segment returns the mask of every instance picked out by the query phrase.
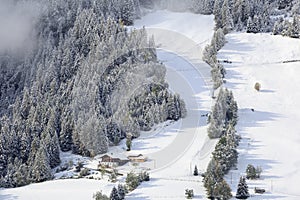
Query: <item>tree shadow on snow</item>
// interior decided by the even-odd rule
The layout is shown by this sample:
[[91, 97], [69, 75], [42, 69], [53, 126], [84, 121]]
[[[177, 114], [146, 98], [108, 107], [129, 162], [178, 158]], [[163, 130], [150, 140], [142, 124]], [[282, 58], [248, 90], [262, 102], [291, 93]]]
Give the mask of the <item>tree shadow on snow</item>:
[[274, 92], [276, 91], [272, 90], [262, 89], [264, 90], [260, 90], [259, 92], [266, 93], [276, 93]]
[[[0, 194], [0, 200], [4, 200], [8, 199], [13, 200], [18, 200], [19, 199], [18, 196], [17, 196], [10, 194]], [[1, 188], [0, 191], [1, 193]]]
[[271, 121], [275, 121], [283, 117], [282, 115], [270, 112], [264, 111], [259, 111], [254, 109], [256, 108], [246, 108], [242, 109], [239, 109], [239, 123], [238, 121], [240, 131], [243, 131], [244, 128], [251, 127], [261, 127], [263, 123], [264, 122]]

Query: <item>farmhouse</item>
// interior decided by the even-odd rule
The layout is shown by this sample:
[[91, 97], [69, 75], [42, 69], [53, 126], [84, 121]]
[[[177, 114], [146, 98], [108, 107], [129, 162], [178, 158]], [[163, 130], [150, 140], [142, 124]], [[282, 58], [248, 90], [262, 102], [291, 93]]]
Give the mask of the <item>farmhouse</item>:
[[140, 154], [138, 155], [132, 155], [128, 156], [128, 159], [132, 162], [143, 162], [147, 161], [147, 157], [143, 156], [145, 155]]
[[126, 159], [122, 159], [117, 157], [113, 157], [109, 155], [106, 154], [100, 157], [100, 159], [101, 159], [99, 163], [101, 165], [102, 165], [110, 167], [115, 167], [120, 166], [125, 164], [130, 160]]

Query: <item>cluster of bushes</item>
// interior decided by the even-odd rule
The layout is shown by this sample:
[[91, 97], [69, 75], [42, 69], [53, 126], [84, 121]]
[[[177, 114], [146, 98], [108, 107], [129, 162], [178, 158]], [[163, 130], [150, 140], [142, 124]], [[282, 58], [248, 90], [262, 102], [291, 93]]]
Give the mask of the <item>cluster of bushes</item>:
[[115, 187], [114, 186], [111, 192], [109, 197], [101, 192], [101, 191], [96, 192], [93, 196], [94, 199], [97, 200], [124, 200], [125, 198], [126, 193], [128, 192], [125, 186], [121, 184], [119, 184], [117, 188]]
[[274, 35], [278, 35], [287, 36], [293, 38], [299, 38], [300, 36], [300, 23], [298, 14], [294, 14], [291, 22], [288, 20], [287, 19], [285, 20], [281, 17], [276, 21], [274, 25], [273, 32]]
[[137, 174], [136, 174], [133, 172], [128, 173], [126, 179], [126, 184], [127, 188], [129, 191], [133, 191], [135, 189], [144, 181], [150, 181], [150, 177], [148, 172], [144, 171]]
[[94, 194], [93, 198], [96, 200], [121, 200], [125, 199], [125, 195], [129, 192], [134, 190], [135, 189], [144, 181], [150, 181], [150, 176], [148, 172], [147, 171], [143, 171], [138, 174], [137, 174], [133, 172], [128, 173], [125, 181], [126, 183], [125, 185], [119, 184], [117, 188], [115, 187], [114, 186], [110, 194], [110, 197], [104, 194], [100, 191]]

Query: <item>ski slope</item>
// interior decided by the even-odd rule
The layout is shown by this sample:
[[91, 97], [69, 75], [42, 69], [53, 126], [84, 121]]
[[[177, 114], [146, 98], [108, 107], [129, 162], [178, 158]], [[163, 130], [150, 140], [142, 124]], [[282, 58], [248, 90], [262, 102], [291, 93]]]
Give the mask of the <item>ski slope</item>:
[[[300, 81], [299, 77], [300, 73], [300, 62], [285, 62], [300, 59], [300, 40], [267, 34], [257, 34], [233, 33], [226, 36], [228, 42], [223, 49], [219, 52], [218, 59], [232, 61], [232, 64], [223, 63], [227, 71], [227, 82], [225, 86], [232, 90], [239, 106], [239, 121], [237, 127], [237, 131], [243, 137], [239, 150], [240, 155], [239, 157], [238, 170], [231, 171], [227, 178], [235, 193], [238, 177], [244, 173], [248, 163], [257, 166], [261, 166], [263, 170], [261, 179], [256, 181], [248, 181], [250, 190], [253, 192], [254, 187], [261, 187], [266, 189], [267, 193], [262, 196], [255, 197], [252, 199], [285, 199], [292, 200], [300, 199], [300, 192], [299, 188], [300, 182], [300, 114], [299, 110], [300, 106]], [[254, 91], [254, 85], [258, 81], [262, 87], [260, 92]], [[254, 108], [254, 113], [249, 109]]]
[[170, 85], [170, 89], [180, 94], [185, 101], [188, 109], [188, 114], [186, 118], [182, 120], [181, 128], [179, 133], [170, 145], [160, 151], [147, 155], [150, 159], [154, 161], [154, 168], [151, 172], [152, 181], [148, 183], [144, 183], [128, 195], [127, 199], [185, 199], [184, 191], [188, 188], [194, 190], [195, 195], [194, 199], [204, 199], [205, 193], [200, 176], [195, 178], [192, 174], [195, 164], [202, 173], [209, 162], [211, 153], [214, 148], [216, 140], [208, 140], [207, 133], [206, 118], [201, 118], [201, 115], [208, 113], [211, 108], [210, 73], [210, 67], [201, 60], [203, 47], [210, 41], [213, 34], [213, 28], [214, 24], [212, 16], [204, 16], [187, 13], [174, 13], [166, 11], [157, 11], [146, 16], [136, 22], [135, 27], [138, 28], [145, 27], [149, 36], [153, 35], [158, 49], [158, 58], [167, 66], [167, 81]]

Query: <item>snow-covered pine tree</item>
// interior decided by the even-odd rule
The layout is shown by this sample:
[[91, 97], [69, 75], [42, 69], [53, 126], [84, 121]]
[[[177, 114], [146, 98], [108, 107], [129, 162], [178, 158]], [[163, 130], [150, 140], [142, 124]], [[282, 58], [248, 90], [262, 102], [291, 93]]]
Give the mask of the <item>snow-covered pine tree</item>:
[[214, 6], [215, 0], [204, 0], [203, 9], [202, 14], [206, 14], [208, 15], [213, 13]]
[[254, 27], [253, 21], [251, 17], [249, 17], [247, 21], [247, 25], [246, 30], [247, 33], [253, 33], [253, 25]]
[[125, 26], [126, 25], [132, 25], [136, 15], [135, 8], [133, 0], [124, 0], [123, 2], [122, 0], [121, 13], [121, 19]]
[[198, 14], [198, 13], [202, 13], [205, 0], [191, 0], [189, 8], [191, 9], [191, 11]]
[[280, 17], [275, 23], [273, 29], [273, 34], [276, 35], [280, 35], [282, 32], [284, 28], [283, 25], [284, 20], [283, 17]]
[[299, 16], [300, 12], [300, 0], [294, 0], [292, 9], [292, 13], [294, 14], [298, 14]]
[[119, 193], [118, 195], [118, 191], [115, 186], [114, 188], [113, 186], [113, 188], [110, 194], [110, 200], [120, 200]]
[[65, 108], [62, 116], [61, 123], [61, 130], [59, 134], [59, 139], [60, 147], [62, 151], [67, 151], [71, 150], [73, 142], [72, 139], [72, 134], [74, 127], [74, 122], [72, 117], [71, 110], [67, 108]]
[[299, 38], [300, 36], [300, 25], [299, 18], [298, 14], [294, 14], [293, 16], [293, 20], [289, 27], [288, 32], [289, 36], [293, 38]]
[[223, 109], [222, 105], [218, 102], [217, 101], [213, 108], [211, 116], [210, 124], [208, 128], [208, 134], [210, 138], [218, 138], [222, 136], [223, 132], [224, 124], [225, 122]]
[[215, 196], [217, 199], [228, 200], [232, 198], [231, 189], [227, 182], [223, 179], [221, 181], [216, 183], [215, 188]]
[[212, 44], [215, 44], [216, 50], [217, 51], [218, 51], [225, 45], [226, 41], [225, 36], [223, 30], [225, 29], [219, 28], [216, 32], [215, 30], [212, 40]]
[[31, 180], [35, 182], [42, 182], [48, 180], [49, 180], [52, 178], [51, 169], [48, 156], [47, 155], [45, 144], [42, 143], [44, 142], [41, 142], [40, 147], [37, 152], [35, 158], [33, 165], [31, 169]]
[[248, 188], [245, 177], [240, 177], [236, 194], [236, 198], [239, 199], [246, 199], [250, 197], [248, 190]]
[[222, 7], [221, 13], [222, 15], [222, 26], [221, 26], [223, 30], [224, 34], [226, 34], [230, 32], [233, 28], [234, 26], [231, 11], [230, 13], [229, 0], [224, 0]]
[[217, 197], [218, 194], [216, 190], [216, 184], [222, 182], [223, 178], [224, 175], [219, 163], [214, 159], [212, 159], [209, 163], [203, 180], [204, 184], [204, 186], [206, 189], [207, 194], [208, 198], [213, 197]]
[[294, 0], [279, 0], [278, 3], [278, 7], [279, 11], [281, 9], [287, 9], [285, 8], [290, 9], [291, 8], [292, 2]]
[[124, 200], [125, 199], [126, 191], [125, 186], [121, 184], [118, 184], [118, 190], [119, 198], [120, 200]]
[[139, 183], [140, 185], [139, 178], [134, 172], [131, 172], [127, 174], [126, 181], [126, 185], [129, 191], [131, 191], [138, 187]]
[[253, 26], [252, 29], [252, 33], [257, 33], [261, 32], [262, 28], [261, 30], [261, 22], [262, 20], [260, 16], [255, 15], [253, 18], [253, 23], [252, 21]]
[[251, 9], [250, 6], [249, 0], [236, 0], [234, 4], [233, 11], [233, 20], [235, 25], [236, 23], [236, 26], [243, 26], [243, 27], [247, 25], [247, 21], [251, 15], [250, 14]]
[[221, 0], [215, 0], [213, 13], [215, 18], [214, 17], [215, 24], [215, 28], [218, 29], [218, 28], [222, 28], [222, 5], [223, 1]]
[[110, 200], [110, 199], [107, 195], [103, 194], [102, 195], [102, 191], [99, 191], [94, 194], [93, 195], [93, 199], [98, 200]]
[[197, 166], [195, 165], [193, 174], [194, 176], [198, 176], [199, 175]]
[[47, 152], [49, 157], [49, 163], [51, 168], [53, 168], [57, 166], [60, 162], [60, 153], [59, 142], [56, 130], [55, 129], [55, 117], [56, 117], [53, 111], [53, 109], [50, 116], [50, 118], [48, 121], [47, 127], [46, 128], [42, 134], [44, 138], [46, 149]]

